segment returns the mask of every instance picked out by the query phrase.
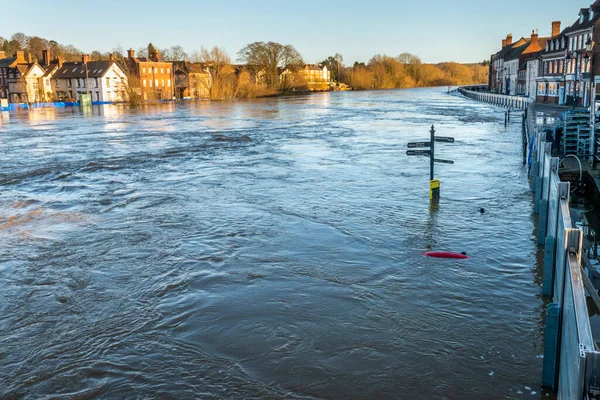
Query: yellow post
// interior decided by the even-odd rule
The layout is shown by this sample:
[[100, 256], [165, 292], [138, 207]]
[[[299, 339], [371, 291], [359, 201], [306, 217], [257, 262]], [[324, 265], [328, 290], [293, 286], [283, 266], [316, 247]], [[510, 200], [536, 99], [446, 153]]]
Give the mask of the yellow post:
[[439, 199], [440, 197], [440, 180], [430, 180], [430, 199]]

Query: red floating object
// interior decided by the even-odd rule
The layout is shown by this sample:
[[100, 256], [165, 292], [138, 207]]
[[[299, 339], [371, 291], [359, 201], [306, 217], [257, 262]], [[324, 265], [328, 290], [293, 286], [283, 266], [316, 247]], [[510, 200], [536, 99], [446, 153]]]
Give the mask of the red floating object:
[[429, 257], [440, 258], [466, 259], [469, 258], [467, 255], [459, 253], [452, 252], [438, 251], [429, 251], [431, 252], [427, 252], [421, 253], [424, 255]]

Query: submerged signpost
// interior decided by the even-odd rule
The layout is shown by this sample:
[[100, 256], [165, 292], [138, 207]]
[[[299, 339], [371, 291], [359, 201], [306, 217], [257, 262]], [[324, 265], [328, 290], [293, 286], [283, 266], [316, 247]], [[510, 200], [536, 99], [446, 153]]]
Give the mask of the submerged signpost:
[[454, 164], [453, 160], [437, 159], [435, 157], [435, 142], [446, 143], [454, 143], [454, 137], [447, 137], [435, 136], [435, 130], [433, 124], [430, 131], [430, 141], [409, 142], [407, 146], [409, 149], [413, 149], [425, 147], [429, 147], [429, 149], [407, 150], [406, 154], [410, 156], [428, 156], [430, 159], [430, 199], [439, 199], [440, 195], [440, 181], [434, 179], [434, 163]]

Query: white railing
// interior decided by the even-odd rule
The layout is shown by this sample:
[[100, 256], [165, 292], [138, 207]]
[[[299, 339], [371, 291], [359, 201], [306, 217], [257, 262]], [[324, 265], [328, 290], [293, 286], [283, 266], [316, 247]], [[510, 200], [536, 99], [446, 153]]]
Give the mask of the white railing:
[[463, 95], [474, 100], [491, 104], [502, 107], [521, 110], [525, 110], [533, 100], [527, 97], [519, 96], [512, 96], [499, 94], [477, 90], [472, 90], [472, 87], [462, 87], [457, 90]]

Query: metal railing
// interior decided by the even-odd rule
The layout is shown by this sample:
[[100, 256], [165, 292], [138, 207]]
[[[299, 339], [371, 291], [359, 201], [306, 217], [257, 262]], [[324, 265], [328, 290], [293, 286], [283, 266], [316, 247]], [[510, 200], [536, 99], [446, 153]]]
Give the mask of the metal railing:
[[527, 97], [519, 96], [512, 96], [493, 93], [489, 92], [472, 90], [468, 87], [462, 87], [457, 90], [463, 95], [474, 100], [491, 104], [502, 107], [521, 110], [525, 110], [533, 100]]
[[547, 307], [544, 346], [543, 385], [551, 388], [556, 391], [558, 399], [586, 399], [600, 396], [600, 352], [597, 351], [591, 328], [586, 299], [586, 286], [593, 288], [582, 265], [582, 251], [583, 231], [573, 228], [569, 207], [570, 183], [561, 181], [559, 175], [559, 159], [551, 156], [552, 144], [545, 141], [545, 135], [539, 134], [534, 129], [530, 136], [530, 153], [529, 164], [535, 196], [535, 210], [539, 215], [538, 243], [544, 244], [543, 294], [552, 297], [552, 303]]

